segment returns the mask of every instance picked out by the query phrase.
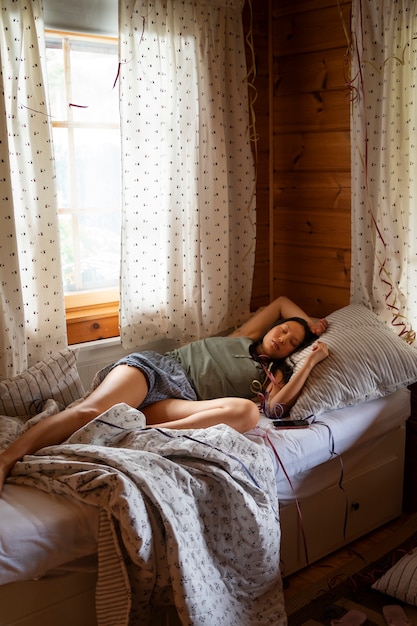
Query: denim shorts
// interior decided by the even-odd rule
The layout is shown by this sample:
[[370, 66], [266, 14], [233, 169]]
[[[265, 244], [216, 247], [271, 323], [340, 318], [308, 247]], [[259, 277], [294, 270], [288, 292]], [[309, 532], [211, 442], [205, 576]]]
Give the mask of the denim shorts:
[[142, 409], [149, 405], [161, 400], [170, 399], [174, 399], [197, 400], [197, 395], [186, 373], [181, 365], [173, 358], [151, 351], [146, 351], [139, 353], [133, 353], [119, 359], [116, 363], [105, 369], [103, 378], [115, 367], [122, 364], [135, 367], [143, 373], [147, 380], [148, 384], [148, 393], [142, 404], [136, 409]]

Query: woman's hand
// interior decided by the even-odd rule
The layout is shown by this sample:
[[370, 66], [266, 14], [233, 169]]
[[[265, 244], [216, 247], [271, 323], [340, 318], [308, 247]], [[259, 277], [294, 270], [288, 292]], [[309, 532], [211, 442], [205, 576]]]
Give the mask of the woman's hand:
[[328, 321], [324, 318], [320, 319], [312, 319], [309, 325], [311, 332], [318, 336], [320, 336], [327, 330], [328, 326]]
[[312, 345], [312, 350], [310, 354], [306, 357], [306, 361], [313, 367], [323, 360], [329, 356], [329, 349], [326, 343], [319, 340]]
[[305, 359], [300, 369], [294, 373], [286, 385], [282, 387], [275, 386], [271, 383], [267, 389], [269, 396], [269, 408], [273, 409], [274, 405], [278, 403], [285, 405], [289, 408], [293, 406], [301, 393], [304, 385], [309, 375], [315, 366], [329, 356], [329, 349], [326, 343], [319, 340], [313, 344], [311, 351]]

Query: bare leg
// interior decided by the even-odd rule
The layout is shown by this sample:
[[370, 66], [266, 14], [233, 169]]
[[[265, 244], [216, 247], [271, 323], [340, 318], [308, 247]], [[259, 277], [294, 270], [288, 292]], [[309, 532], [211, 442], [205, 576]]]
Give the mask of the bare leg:
[[[27, 431], [9, 446], [0, 456], [0, 494], [5, 480], [15, 463], [25, 455], [33, 453], [43, 447], [60, 443], [66, 439], [74, 432], [115, 404], [123, 402], [133, 407], [139, 407], [148, 393], [147, 378], [136, 368], [125, 365], [120, 365], [112, 370], [98, 387], [84, 400], [75, 406], [43, 420]], [[205, 401], [194, 401], [171, 399], [158, 402], [145, 408], [143, 412], [149, 425], [170, 428], [186, 429], [191, 428], [204, 428], [221, 423], [227, 424], [240, 432], [244, 432], [256, 426], [259, 418], [258, 408], [252, 401], [239, 398], [223, 398]]]
[[259, 411], [257, 407], [252, 401], [246, 399], [229, 397], [204, 401], [194, 401], [171, 399], [158, 402], [143, 409], [147, 424], [154, 426], [179, 429], [196, 428], [204, 428], [222, 423], [227, 424], [239, 432], [243, 433], [256, 426], [259, 420]]
[[12, 443], [0, 456], [0, 494], [5, 480], [15, 463], [25, 455], [33, 453], [43, 447], [61, 443], [77, 430], [115, 404], [123, 402], [135, 408], [139, 406], [145, 398], [148, 391], [147, 379], [142, 372], [134, 367], [125, 365], [119, 365], [110, 372], [99, 386], [84, 400], [73, 407], [44, 419], [28, 430]]

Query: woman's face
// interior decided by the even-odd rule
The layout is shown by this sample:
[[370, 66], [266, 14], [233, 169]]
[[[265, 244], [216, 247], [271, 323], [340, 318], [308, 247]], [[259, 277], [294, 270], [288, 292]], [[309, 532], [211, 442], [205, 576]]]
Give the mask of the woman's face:
[[298, 349], [305, 339], [305, 330], [303, 326], [296, 321], [292, 320], [290, 321], [285, 321], [278, 325], [274, 326], [271, 330], [267, 332], [257, 350], [258, 354], [264, 355], [271, 359], [284, 359]]

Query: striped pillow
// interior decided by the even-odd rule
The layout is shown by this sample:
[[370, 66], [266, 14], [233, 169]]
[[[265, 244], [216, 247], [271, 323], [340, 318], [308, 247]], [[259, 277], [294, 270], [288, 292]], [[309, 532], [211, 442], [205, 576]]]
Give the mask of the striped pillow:
[[[409, 385], [417, 381], [417, 349], [410, 346], [365, 306], [357, 304], [351, 304], [328, 315], [329, 327], [320, 340], [328, 344], [330, 353], [328, 358], [318, 364], [312, 371], [297, 401], [291, 411], [291, 417], [295, 419], [321, 414], [327, 411], [357, 404], [388, 395], [398, 389]], [[297, 370], [304, 358], [312, 350], [311, 346], [289, 358]]]
[[44, 402], [49, 399], [54, 399], [63, 408], [83, 396], [84, 390], [76, 364], [76, 353], [70, 349], [65, 349], [36, 364], [15, 377], [0, 381], [0, 415], [9, 416], [30, 416], [41, 412]]
[[404, 556], [380, 578], [371, 587], [380, 592], [395, 598], [408, 604], [413, 606], [417, 606], [417, 548], [414, 551]]

